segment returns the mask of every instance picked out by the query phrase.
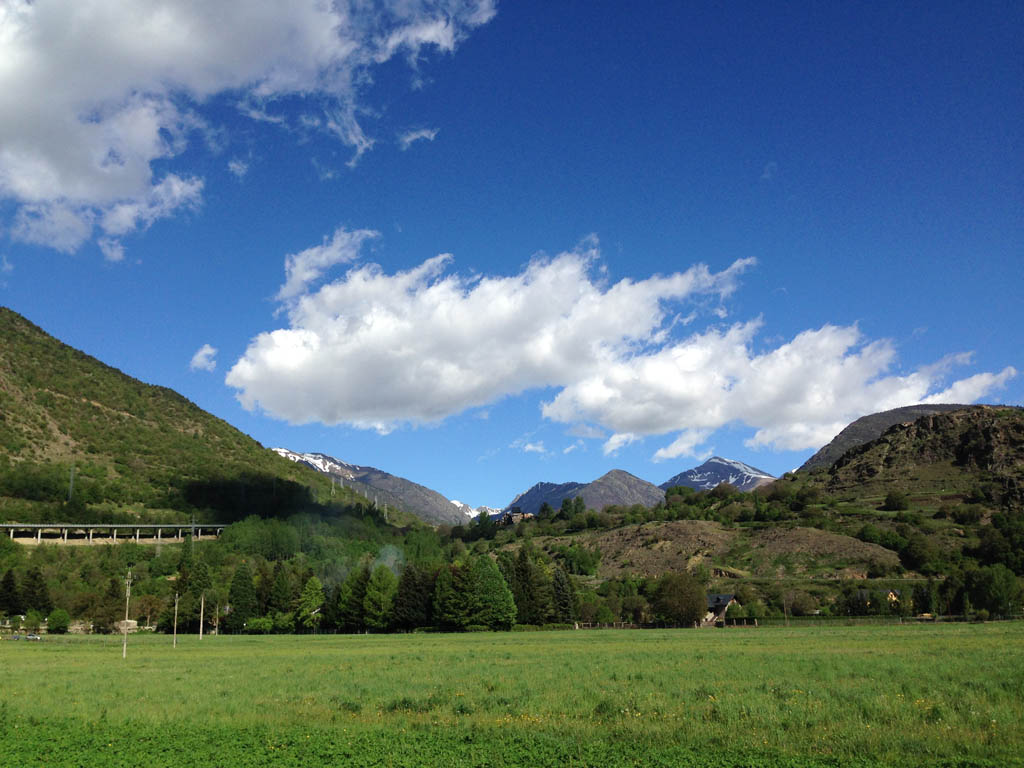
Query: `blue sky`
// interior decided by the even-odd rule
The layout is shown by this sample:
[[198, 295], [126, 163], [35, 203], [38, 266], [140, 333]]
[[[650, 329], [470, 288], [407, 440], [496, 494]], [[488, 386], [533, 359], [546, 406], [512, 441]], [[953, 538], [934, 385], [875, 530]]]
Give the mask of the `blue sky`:
[[796, 466], [848, 422], [865, 413], [923, 401], [1021, 403], [1024, 239], [1024, 11], [1019, 3], [767, 4], [420, 1], [325, 6], [310, 2], [188, 4], [114, 0], [80, 3], [12, 0], [0, 10], [0, 301], [66, 342], [144, 381], [172, 388], [269, 446], [318, 451], [408, 477], [472, 505], [502, 506], [536, 481], [587, 481], [618, 467], [658, 483], [716, 453], [777, 474]]

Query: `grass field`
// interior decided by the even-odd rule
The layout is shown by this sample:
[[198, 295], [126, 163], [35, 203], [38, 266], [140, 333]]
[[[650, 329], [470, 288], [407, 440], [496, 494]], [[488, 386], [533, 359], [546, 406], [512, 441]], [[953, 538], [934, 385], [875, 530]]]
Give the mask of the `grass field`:
[[261, 765], [454, 766], [744, 766], [1021, 765], [1024, 746], [1024, 623], [968, 625], [521, 633], [450, 635], [180, 638], [177, 650], [166, 636], [131, 636], [127, 662], [121, 659], [120, 637], [51, 637], [39, 643], [0, 641], [0, 757], [11, 766], [257, 766]]

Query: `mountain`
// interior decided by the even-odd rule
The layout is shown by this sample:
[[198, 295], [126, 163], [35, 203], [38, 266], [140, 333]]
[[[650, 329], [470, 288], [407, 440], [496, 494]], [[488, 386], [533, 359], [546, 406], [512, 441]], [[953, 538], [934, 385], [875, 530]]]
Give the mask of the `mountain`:
[[467, 522], [469, 513], [477, 513], [466, 505], [454, 503], [439, 493], [419, 484], [372, 467], [353, 465], [321, 453], [298, 453], [282, 448], [273, 448], [275, 453], [294, 462], [305, 464], [339, 481], [371, 501], [394, 508], [402, 509], [429, 523], [438, 524], [461, 524]]
[[[187, 519], [193, 512], [203, 519], [227, 522], [250, 514], [283, 515], [309, 507], [330, 491], [330, 484], [315, 472], [282, 459], [245, 434], [169, 389], [143, 383], [57, 340], [15, 312], [0, 307], [0, 519], [21, 522], [49, 521], [60, 516], [75, 522], [164, 521]], [[335, 503], [365, 504], [353, 493], [337, 495]]]
[[490, 516], [499, 514], [503, 511], [496, 508], [485, 506], [481, 506], [474, 508], [469, 505], [457, 500], [452, 500], [451, 504], [455, 506], [465, 517], [464, 522], [477, 517], [481, 512]]
[[1024, 409], [1010, 406], [968, 406], [952, 411], [925, 415], [910, 423], [896, 423], [875, 439], [849, 450], [833, 463], [824, 477], [829, 492], [883, 493], [892, 490], [910, 492], [917, 496], [942, 494], [944, 498], [975, 496], [997, 506], [1020, 508], [1024, 505]]
[[684, 486], [701, 490], [709, 490], [722, 483], [728, 483], [742, 491], [747, 491], [776, 480], [772, 475], [741, 462], [715, 456], [698, 467], [679, 473], [658, 487], [664, 490], [676, 486]]
[[506, 508], [519, 507], [523, 512], [537, 514], [544, 502], [556, 509], [560, 507], [563, 499], [582, 497], [588, 508], [600, 510], [608, 506], [628, 506], [639, 504], [648, 507], [664, 500], [664, 491], [650, 483], [622, 470], [612, 470], [589, 484], [571, 482], [559, 484], [543, 482], [537, 484], [515, 498]]
[[817, 452], [800, 467], [798, 471], [809, 471], [830, 466], [847, 451], [877, 438], [884, 432], [895, 424], [912, 422], [923, 416], [963, 409], [966, 405], [944, 404], [916, 405], [903, 407], [864, 416], [856, 420], [843, 429], [835, 438]]

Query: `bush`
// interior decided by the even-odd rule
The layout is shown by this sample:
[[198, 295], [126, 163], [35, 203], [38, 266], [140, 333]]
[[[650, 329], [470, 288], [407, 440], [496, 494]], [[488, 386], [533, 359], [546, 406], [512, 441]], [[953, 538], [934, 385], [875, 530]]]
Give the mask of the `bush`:
[[71, 621], [68, 612], [60, 608], [55, 608], [46, 619], [47, 627], [48, 634], [67, 634]]
[[247, 633], [252, 634], [270, 634], [273, 630], [273, 619], [268, 616], [266, 617], [255, 617], [248, 620], [245, 628]]
[[886, 496], [882, 508], [885, 511], [902, 511], [909, 509], [909, 499], [907, 494], [899, 491], [890, 491]]

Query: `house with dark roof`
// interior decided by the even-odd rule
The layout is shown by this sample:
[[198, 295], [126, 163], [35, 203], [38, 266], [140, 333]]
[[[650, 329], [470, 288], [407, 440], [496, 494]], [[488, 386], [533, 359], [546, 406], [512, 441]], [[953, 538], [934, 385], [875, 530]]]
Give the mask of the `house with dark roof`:
[[726, 613], [731, 605], [740, 605], [733, 594], [707, 594], [707, 612], [704, 619], [703, 625], [711, 625], [724, 620]]

